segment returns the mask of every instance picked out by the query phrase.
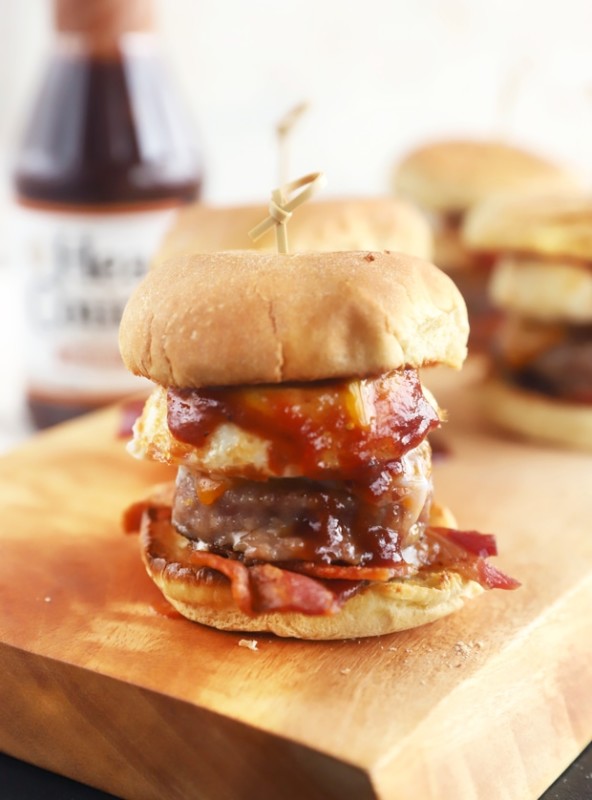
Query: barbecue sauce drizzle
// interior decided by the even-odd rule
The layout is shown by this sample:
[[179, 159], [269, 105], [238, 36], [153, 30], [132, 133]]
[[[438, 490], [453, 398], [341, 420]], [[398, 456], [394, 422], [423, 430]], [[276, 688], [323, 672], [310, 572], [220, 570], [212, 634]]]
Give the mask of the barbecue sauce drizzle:
[[369, 403], [357, 395], [346, 380], [245, 388], [168, 389], [168, 427], [176, 439], [199, 448], [206, 444], [208, 436], [221, 424], [230, 422], [270, 442], [269, 463], [274, 472], [281, 474], [286, 465], [297, 466], [297, 474], [313, 479], [353, 480], [359, 483], [370, 483], [377, 467], [398, 459], [419, 444], [431, 430], [439, 425], [438, 414], [423, 395], [417, 370], [405, 369], [388, 373], [372, 380], [361, 380], [360, 394], [366, 394]]
[[[302, 537], [308, 544], [306, 558], [326, 563], [332, 537], [340, 535], [345, 526], [353, 531], [364, 554], [361, 563], [366, 566], [391, 566], [402, 562], [400, 534], [394, 527], [376, 524], [375, 506], [396, 501], [396, 480], [402, 469], [400, 458], [423, 441], [428, 432], [439, 425], [439, 416], [423, 395], [417, 370], [405, 369], [362, 382], [361, 392], [367, 393], [367, 404], [345, 380], [251, 388], [168, 389], [168, 426], [175, 439], [197, 447], [205, 447], [209, 435], [221, 424], [231, 422], [243, 430], [260, 436], [269, 442], [269, 464], [274, 471], [281, 472], [286, 465], [296, 466], [299, 473], [310, 479], [339, 481], [356, 499], [355, 512], [345, 519], [339, 508], [339, 493], [326, 491], [320, 483], [317, 490], [326, 497], [322, 510], [309, 519], [305, 513], [294, 521], [287, 534]], [[418, 521], [418, 534], [429, 522], [429, 499]]]

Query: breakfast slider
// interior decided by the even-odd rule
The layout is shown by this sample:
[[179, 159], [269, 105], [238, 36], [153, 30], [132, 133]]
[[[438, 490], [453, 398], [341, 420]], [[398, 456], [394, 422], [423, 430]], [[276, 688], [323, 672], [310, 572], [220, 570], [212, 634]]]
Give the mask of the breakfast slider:
[[442, 363], [459, 369], [465, 356], [468, 330], [465, 303], [451, 280], [434, 266], [417, 258], [386, 252], [284, 254], [235, 251], [179, 257], [154, 267], [130, 299], [121, 322], [120, 348], [127, 367], [158, 384], [136, 424], [130, 450], [135, 457], [155, 459], [178, 467], [177, 480], [127, 511], [126, 527], [141, 530], [142, 555], [148, 572], [172, 605], [187, 618], [222, 629], [266, 632], [308, 639], [332, 639], [377, 635], [425, 624], [460, 608], [465, 600], [489, 588], [514, 588], [517, 584], [487, 562], [496, 551], [494, 536], [456, 530], [450, 513], [434, 502], [428, 434], [440, 425], [442, 413], [419, 379], [421, 367]]
[[[290, 242], [292, 251], [390, 250], [399, 251], [431, 260], [433, 241], [431, 229], [424, 215], [409, 202], [390, 197], [372, 198], [339, 198], [316, 201], [302, 206], [290, 222]], [[180, 210], [165, 237], [153, 261], [158, 263], [172, 257], [190, 253], [255, 249], [262, 252], [272, 252], [276, 250], [274, 234], [271, 230], [254, 243], [247, 233], [267, 214], [267, 205], [213, 206], [199, 203], [187, 206]]]
[[468, 246], [497, 259], [490, 283], [492, 302], [505, 313], [504, 323], [495, 346], [495, 374], [486, 387], [486, 406], [491, 417], [509, 430], [536, 439], [587, 450], [592, 449], [592, 199], [583, 197], [550, 196], [484, 204], [472, 212], [466, 220], [464, 236]]
[[498, 195], [512, 196], [576, 190], [577, 182], [573, 175], [561, 167], [531, 152], [504, 142], [481, 140], [443, 140], [422, 146], [408, 154], [396, 165], [393, 177], [393, 187], [396, 194], [412, 201], [429, 214], [433, 226], [435, 242], [434, 262], [451, 275], [464, 297], [468, 307], [471, 326], [471, 345], [484, 346], [495, 327], [496, 317], [489, 301], [486, 288], [491, 262], [487, 254], [471, 252], [462, 240], [461, 229], [465, 215], [473, 206]]

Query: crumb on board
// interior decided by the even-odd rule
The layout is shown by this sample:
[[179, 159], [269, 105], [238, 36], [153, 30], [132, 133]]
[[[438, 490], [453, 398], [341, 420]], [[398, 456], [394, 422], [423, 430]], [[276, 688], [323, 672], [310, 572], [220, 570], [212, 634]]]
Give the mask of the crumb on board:
[[464, 658], [468, 658], [474, 650], [479, 650], [483, 649], [483, 643], [477, 640], [472, 642], [472, 640], [467, 642], [459, 641], [455, 643], [454, 648], [456, 653]]
[[346, 675], [350, 673], [351, 672], [351, 668], [342, 668], [341, 667], [340, 672], [342, 675]]
[[457, 641], [454, 646], [455, 654], [460, 657], [461, 661], [450, 665], [459, 668], [463, 666], [463, 664], [467, 662], [475, 650], [483, 650], [483, 642], [476, 640], [472, 640], [467, 642], [461, 641]]
[[44, 598], [44, 602], [47, 603], [51, 602], [51, 598], [52, 599], [50, 596], [45, 596]]
[[240, 639], [237, 646], [249, 649], [252, 651], [258, 651], [258, 644], [257, 640], [251, 639]]
[[454, 647], [455, 651], [460, 655], [464, 657], [468, 657], [473, 649], [470, 644], [458, 640]]

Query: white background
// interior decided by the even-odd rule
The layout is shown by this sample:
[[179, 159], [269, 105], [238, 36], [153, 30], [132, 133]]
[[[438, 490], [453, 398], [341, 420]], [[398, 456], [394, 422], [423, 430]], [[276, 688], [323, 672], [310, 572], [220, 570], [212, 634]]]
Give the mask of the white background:
[[[573, 166], [592, 185], [592, 0], [299, 0], [295, 2], [262, 0], [156, 0], [165, 56], [199, 131], [206, 167], [205, 199], [223, 203], [263, 199], [278, 180], [274, 129], [279, 118], [299, 101], [310, 101], [310, 111], [294, 132], [292, 174], [322, 169], [329, 179], [325, 194], [374, 194], [388, 191], [391, 166], [413, 144], [445, 135], [503, 135]], [[0, 0], [0, 196], [6, 209], [10, 195], [9, 165], [23, 120], [50, 48], [50, 0]], [[10, 231], [7, 212], [0, 217], [0, 336], [6, 379], [0, 401], [0, 448], [17, 440], [25, 429], [15, 421], [20, 413], [18, 340], [8, 271]]]
[[[206, 197], [220, 202], [261, 198], [276, 180], [275, 122], [300, 100], [311, 101], [311, 110], [298, 128], [293, 147], [294, 172], [322, 169], [328, 174], [330, 193], [374, 193], [388, 190], [388, 174], [393, 160], [417, 141], [445, 134], [504, 134], [576, 166], [592, 177], [592, 2], [588, 0], [356, 0], [156, 0], [166, 59], [200, 130], [207, 167]], [[50, 0], [0, 0], [0, 151], [7, 155], [14, 143], [49, 48]]]

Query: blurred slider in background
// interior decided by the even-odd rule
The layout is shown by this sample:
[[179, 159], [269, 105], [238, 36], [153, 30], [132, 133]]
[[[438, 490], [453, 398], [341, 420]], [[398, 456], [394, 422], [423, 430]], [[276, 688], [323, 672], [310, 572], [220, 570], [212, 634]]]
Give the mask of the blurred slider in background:
[[416, 203], [428, 214], [434, 230], [435, 242], [434, 262], [453, 278], [467, 302], [471, 327], [469, 350], [482, 351], [495, 332], [499, 319], [488, 298], [487, 287], [492, 260], [489, 251], [470, 252], [461, 239], [461, 229], [464, 217], [471, 208], [491, 197], [533, 194], [576, 192], [579, 186], [576, 177], [562, 167], [526, 150], [501, 141], [473, 140], [442, 140], [416, 148], [396, 165], [393, 177], [393, 186], [395, 193]]
[[[300, 207], [289, 224], [289, 245], [292, 252], [364, 250], [387, 250], [400, 251], [429, 260], [433, 254], [431, 229], [423, 215], [411, 204], [405, 201], [387, 197], [374, 198], [334, 199], [314, 201]], [[210, 206], [197, 203], [180, 210], [156, 254], [154, 264], [184, 253], [253, 249], [272, 252], [276, 250], [274, 232], [270, 231], [255, 243], [250, 239], [249, 233], [268, 213], [266, 206], [256, 204], [241, 206]]]
[[488, 252], [496, 257], [490, 284], [492, 302], [504, 312], [504, 322], [494, 348], [494, 373], [484, 388], [485, 409], [492, 420], [510, 431], [530, 438], [579, 449], [592, 450], [592, 198], [561, 195], [491, 201], [475, 208], [466, 219], [463, 234], [465, 245], [475, 253]]
[[55, 43], [40, 88], [33, 104], [17, 158], [14, 181], [17, 204], [18, 267], [23, 276], [26, 328], [26, 373], [28, 405], [35, 425], [42, 428], [108, 403], [138, 389], [141, 383], [132, 379], [121, 363], [117, 342], [120, 317], [127, 298], [148, 267], [149, 262], [177, 207], [199, 197], [202, 177], [201, 165], [192, 129], [175, 94], [159, 54], [151, 0], [54, 0]]
[[[373, 250], [394, 250], [431, 260], [433, 253], [433, 235], [425, 216], [410, 202], [389, 197], [345, 197], [341, 196], [304, 203], [289, 222], [289, 250], [293, 252]], [[179, 211], [155, 255], [154, 264], [188, 253], [239, 250], [256, 250], [262, 252], [273, 252], [277, 250], [276, 238], [272, 229], [254, 241], [249, 234], [269, 213], [267, 205], [255, 203], [237, 206], [194, 203]], [[285, 187], [290, 180], [290, 162], [298, 123], [310, 110], [309, 102], [304, 101], [290, 109], [277, 123], [278, 186]]]

